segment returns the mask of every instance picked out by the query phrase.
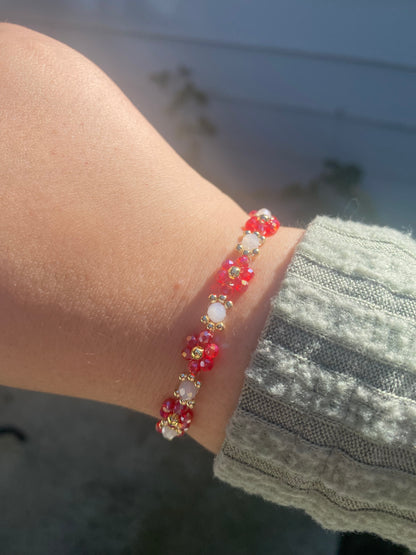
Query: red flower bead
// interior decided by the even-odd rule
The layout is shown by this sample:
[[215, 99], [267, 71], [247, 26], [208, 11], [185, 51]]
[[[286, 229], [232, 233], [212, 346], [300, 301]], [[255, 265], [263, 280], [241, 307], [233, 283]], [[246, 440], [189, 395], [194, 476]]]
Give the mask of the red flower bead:
[[254, 275], [254, 271], [249, 265], [249, 260], [247, 256], [242, 256], [235, 261], [231, 260], [226, 260], [223, 265], [217, 276], [217, 281], [222, 287], [226, 288], [229, 294], [235, 291], [244, 291], [247, 287], [249, 282]]
[[181, 404], [179, 400], [175, 400], [175, 405], [174, 403], [173, 409], [170, 413], [166, 418], [174, 414], [178, 415], [179, 419], [178, 423], [179, 429], [186, 432], [189, 427], [193, 416], [193, 412], [188, 406]]
[[188, 365], [189, 372], [194, 376], [201, 370], [207, 371], [212, 369], [213, 365], [213, 360], [217, 355], [219, 351], [219, 347], [213, 342], [213, 334], [206, 330], [205, 330], [200, 333], [198, 337], [194, 336], [187, 336], [187, 344], [183, 350], [182, 353], [183, 358], [190, 361]]
[[[172, 398], [168, 398], [163, 402], [160, 413], [163, 419], [167, 420], [171, 417], [175, 416], [176, 425], [175, 428], [180, 436], [189, 429], [193, 416], [193, 411], [187, 406], [180, 403], [179, 400]], [[158, 432], [162, 432], [162, 424], [160, 420], [156, 424], [156, 429]]]
[[258, 231], [263, 237], [268, 237], [276, 233], [279, 228], [280, 223], [274, 216], [264, 219], [254, 214], [250, 213], [251, 218], [250, 216], [242, 230], [247, 230], [253, 233]]

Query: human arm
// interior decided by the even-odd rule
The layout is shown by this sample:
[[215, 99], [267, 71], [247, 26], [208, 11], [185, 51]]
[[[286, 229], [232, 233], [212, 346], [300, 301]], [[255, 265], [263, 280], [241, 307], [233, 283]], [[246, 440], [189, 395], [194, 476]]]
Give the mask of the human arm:
[[[238, 205], [190, 168], [168, 145], [106, 75], [79, 54], [49, 38], [16, 26], [0, 25], [0, 101], [1, 117], [0, 136], [1, 209], [0, 230], [0, 375], [2, 384], [116, 403], [157, 417], [161, 400], [170, 395], [184, 366], [179, 354], [186, 334], [193, 332], [204, 309], [213, 273], [231, 250], [245, 215]], [[246, 366], [254, 379], [262, 369], [256, 356], [249, 365], [273, 298], [273, 309], [287, 298], [288, 284], [281, 290], [282, 277], [292, 278], [293, 267], [286, 272], [296, 246], [305, 247], [302, 230], [283, 228], [266, 244], [256, 264], [256, 277], [227, 320], [227, 349], [214, 371], [207, 375], [198, 398], [190, 435], [216, 454], [223, 443], [227, 421], [231, 421], [225, 445], [237, 441], [271, 459], [271, 464], [279, 468], [281, 455], [276, 443], [288, 437], [274, 428], [271, 449], [253, 442], [260, 428], [241, 427], [241, 413], [248, 385], [239, 401]], [[336, 494], [356, 495], [363, 477], [355, 485], [335, 472], [332, 463], [338, 452], [337, 443], [322, 451], [326, 460], [322, 466], [316, 446], [305, 447], [310, 460], [309, 472], [318, 466], [318, 477], [328, 467], [334, 475], [327, 485]], [[388, 490], [380, 488], [376, 492], [381, 503], [399, 503], [399, 510], [407, 510], [411, 486], [394, 495], [395, 469], [386, 475]], [[217, 474], [233, 484], [238, 464], [225, 460], [226, 451], [224, 445], [215, 465]], [[262, 494], [269, 484], [265, 478], [259, 485], [257, 461], [234, 484], [247, 490], [253, 476], [257, 478], [257, 492]], [[273, 502], [306, 508], [315, 501], [307, 489], [294, 501], [275, 491]], [[293, 474], [302, 467], [302, 453], [296, 449], [284, 462]], [[278, 406], [282, 366], [272, 371], [273, 403]], [[335, 521], [320, 519], [321, 524], [343, 530], [342, 511], [330, 504]], [[315, 415], [303, 406], [304, 427]], [[291, 309], [296, 317], [299, 296], [295, 291]], [[357, 530], [363, 512], [355, 511]], [[327, 248], [329, 267], [331, 262], [331, 243]], [[340, 421], [335, 423], [338, 433], [342, 430]], [[407, 462], [414, 460], [407, 450]], [[236, 438], [235, 425], [242, 434]], [[295, 433], [294, 444], [301, 442]]]
[[[215, 270], [232, 250], [245, 216], [243, 209], [184, 162], [103, 72], [74, 50], [50, 38], [16, 25], [0, 24], [0, 104], [1, 116], [0, 139], [1, 210], [0, 229], [0, 381], [4, 385], [94, 399], [125, 406], [157, 417], [161, 401], [172, 392], [183, 369], [180, 353], [185, 337], [198, 327]], [[256, 264], [256, 279], [228, 318], [227, 347], [214, 372], [204, 378], [190, 435], [210, 450], [217, 453], [224, 438], [225, 426], [235, 407], [246, 368], [268, 313], [270, 298], [276, 292], [294, 248], [304, 231], [281, 227], [278, 237], [266, 244]]]

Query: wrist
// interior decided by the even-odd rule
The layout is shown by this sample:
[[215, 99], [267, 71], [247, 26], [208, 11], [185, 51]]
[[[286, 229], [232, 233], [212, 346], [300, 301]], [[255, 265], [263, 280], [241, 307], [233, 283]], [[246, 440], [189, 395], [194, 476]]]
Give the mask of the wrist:
[[[150, 346], [149, 368], [151, 372], [138, 374], [137, 379], [144, 378], [143, 382], [128, 388], [134, 397], [127, 401], [128, 405], [159, 418], [160, 401], [170, 396], [177, 385], [179, 373], [184, 372], [184, 362], [180, 355], [187, 335], [198, 333], [201, 327], [199, 319], [206, 307], [208, 294], [212, 291], [215, 273], [225, 258], [230, 257], [247, 216], [238, 206], [233, 212], [228, 206], [222, 215], [216, 202], [212, 207], [212, 215], [205, 214], [209, 221], [216, 221], [216, 225], [209, 228], [206, 223], [194, 230], [195, 245], [189, 244], [183, 255], [178, 257], [179, 262], [169, 284], [172, 289], [169, 303], [165, 302], [164, 322], [159, 323], [159, 332]], [[189, 434], [213, 452], [218, 451], [224, 438], [226, 425], [236, 406], [244, 377], [244, 371], [248, 364], [268, 315], [271, 297], [277, 293], [295, 247], [303, 234], [302, 230], [281, 227], [276, 237], [267, 241], [255, 263], [256, 278], [245, 294], [239, 299], [227, 317], [227, 327], [220, 337], [221, 354], [211, 372], [203, 372], [198, 376], [203, 384], [197, 398], [193, 422]]]
[[[227, 327], [221, 340], [222, 358], [208, 376], [203, 376], [204, 382], [198, 395], [193, 423], [188, 433], [208, 449], [215, 453], [219, 451], [225, 437], [226, 426], [237, 405], [245, 375], [245, 371], [255, 350], [261, 333], [268, 317], [272, 297], [277, 294], [297, 244], [302, 238], [304, 230], [281, 227], [276, 236], [266, 242], [254, 264], [255, 276], [246, 293], [238, 299], [227, 318]], [[201, 306], [205, 307], [206, 297]]]

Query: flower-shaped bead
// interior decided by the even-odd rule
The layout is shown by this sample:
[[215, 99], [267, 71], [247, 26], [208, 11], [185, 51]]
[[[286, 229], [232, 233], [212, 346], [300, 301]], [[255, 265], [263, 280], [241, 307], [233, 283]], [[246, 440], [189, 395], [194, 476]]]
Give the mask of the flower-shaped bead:
[[254, 271], [249, 265], [249, 258], [246, 256], [241, 256], [236, 261], [230, 260], [226, 260], [216, 278], [221, 288], [221, 292], [225, 295], [229, 295], [234, 291], [244, 291], [247, 287], [249, 281], [254, 277]]
[[187, 406], [182, 404], [179, 399], [169, 398], [163, 402], [160, 412], [162, 419], [157, 422], [156, 426], [156, 430], [161, 433], [167, 439], [173, 439], [174, 437], [181, 436], [189, 429], [193, 415], [193, 411]]
[[200, 370], [207, 371], [212, 370], [213, 364], [213, 360], [217, 355], [219, 350], [218, 346], [213, 341], [213, 334], [208, 331], [203, 331], [197, 336], [188, 336], [186, 345], [182, 352], [183, 358], [189, 361], [188, 368], [190, 373], [195, 376]]
[[244, 231], [249, 231], [252, 233], [258, 232], [262, 237], [268, 237], [276, 233], [279, 228], [280, 224], [278, 220], [271, 214], [269, 210], [265, 209], [259, 209], [261, 210], [249, 212], [250, 217], [245, 224], [243, 228]]

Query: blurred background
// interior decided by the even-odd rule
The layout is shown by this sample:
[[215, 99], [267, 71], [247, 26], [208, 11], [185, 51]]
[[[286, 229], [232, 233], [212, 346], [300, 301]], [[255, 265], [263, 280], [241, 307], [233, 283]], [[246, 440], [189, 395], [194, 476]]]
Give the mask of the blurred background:
[[[200, 173], [249, 209], [267, 206], [275, 210], [284, 225], [305, 226], [318, 212], [409, 231], [415, 228], [416, 185], [416, 4], [409, 0], [255, 0], [209, 0], [0, 0], [0, 20], [23, 24], [68, 44], [101, 66], [175, 150]], [[0, 554], [191, 554], [195, 553], [311, 555], [341, 553], [341, 535], [324, 530], [299, 510], [277, 507], [221, 483], [212, 476], [212, 456], [189, 439], [168, 443], [153, 431], [153, 420], [126, 410], [85, 401], [2, 388], [0, 394]], [[373, 553], [405, 553], [385, 544]], [[363, 553], [357, 545], [347, 553]]]

